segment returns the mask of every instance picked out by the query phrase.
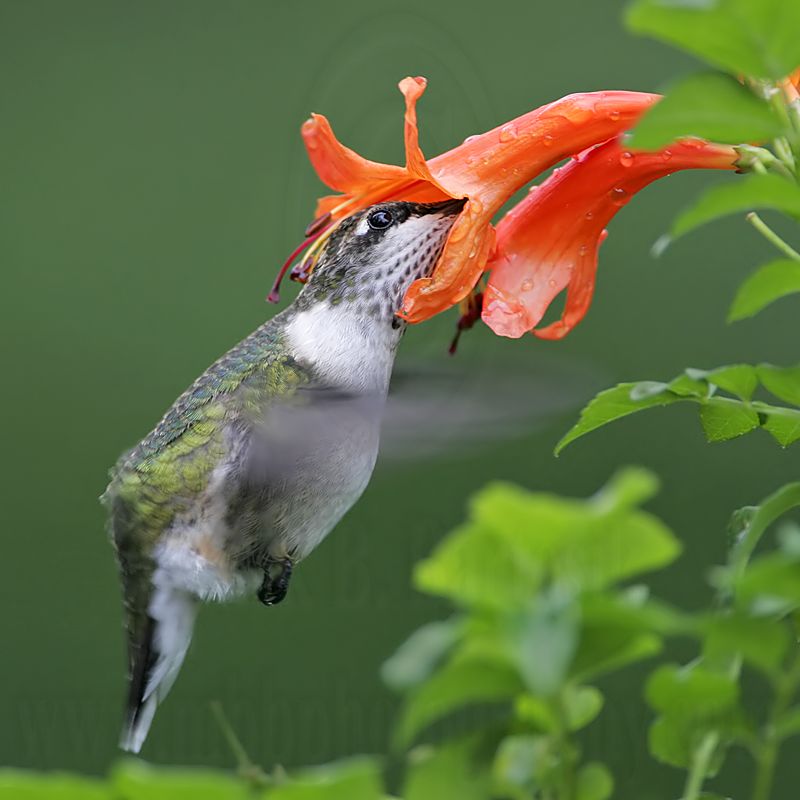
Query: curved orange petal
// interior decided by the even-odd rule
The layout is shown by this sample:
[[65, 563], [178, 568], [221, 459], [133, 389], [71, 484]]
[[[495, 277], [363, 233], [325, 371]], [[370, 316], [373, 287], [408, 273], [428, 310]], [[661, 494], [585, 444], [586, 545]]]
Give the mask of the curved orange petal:
[[[734, 169], [738, 155], [732, 147], [695, 140], [684, 140], [656, 153], [633, 153], [626, 151], [617, 138], [583, 152], [578, 158], [554, 173], [501, 220], [497, 227], [497, 251], [488, 266], [491, 272], [485, 294], [482, 318], [496, 334], [517, 338], [529, 331], [544, 339], [561, 339], [583, 319], [593, 296], [599, 246], [605, 237], [605, 226], [632, 196], [654, 180], [680, 170], [697, 168]], [[535, 330], [551, 302], [566, 286], [567, 299], [561, 319], [541, 329]]]
[[370, 188], [371, 184], [378, 182], [405, 180], [408, 172], [402, 167], [378, 163], [364, 158], [338, 141], [326, 117], [319, 114], [313, 114], [302, 125], [301, 134], [311, 163], [321, 180], [332, 189], [348, 194], [358, 194]]
[[427, 166], [433, 178], [452, 196], [470, 198], [452, 229], [441, 258], [432, 276], [414, 282], [406, 295], [400, 315], [411, 322], [420, 322], [460, 301], [471, 291], [483, 272], [490, 249], [490, 221], [511, 195], [543, 171], [566, 157], [626, 130], [658, 99], [659, 95], [620, 91], [607, 91], [569, 95], [478, 136], [470, 137], [461, 145], [429, 161]]

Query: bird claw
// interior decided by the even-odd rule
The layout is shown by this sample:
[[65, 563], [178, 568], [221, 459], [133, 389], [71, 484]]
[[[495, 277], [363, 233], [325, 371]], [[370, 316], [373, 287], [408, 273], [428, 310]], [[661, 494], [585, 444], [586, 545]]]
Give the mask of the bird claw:
[[257, 593], [258, 600], [266, 606], [272, 606], [278, 604], [285, 598], [288, 591], [289, 581], [292, 574], [294, 564], [290, 556], [279, 559], [268, 558], [264, 571], [264, 579]]

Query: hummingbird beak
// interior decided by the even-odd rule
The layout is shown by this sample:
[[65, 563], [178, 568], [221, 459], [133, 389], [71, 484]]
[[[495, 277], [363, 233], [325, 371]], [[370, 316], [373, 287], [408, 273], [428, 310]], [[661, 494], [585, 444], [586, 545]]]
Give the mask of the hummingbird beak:
[[436, 203], [425, 204], [423, 214], [437, 214], [445, 216], [454, 216], [460, 213], [463, 209], [467, 201], [467, 198], [455, 198]]

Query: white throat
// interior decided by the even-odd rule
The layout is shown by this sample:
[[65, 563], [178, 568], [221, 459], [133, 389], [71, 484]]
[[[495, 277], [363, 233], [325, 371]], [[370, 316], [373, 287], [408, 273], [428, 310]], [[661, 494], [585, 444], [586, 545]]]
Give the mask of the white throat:
[[317, 370], [322, 378], [335, 386], [343, 387], [359, 392], [387, 393], [397, 346], [402, 332], [402, 327], [395, 329], [386, 320], [361, 314], [346, 302], [335, 306], [323, 301], [297, 312], [288, 324], [286, 330], [288, 346], [296, 358]]

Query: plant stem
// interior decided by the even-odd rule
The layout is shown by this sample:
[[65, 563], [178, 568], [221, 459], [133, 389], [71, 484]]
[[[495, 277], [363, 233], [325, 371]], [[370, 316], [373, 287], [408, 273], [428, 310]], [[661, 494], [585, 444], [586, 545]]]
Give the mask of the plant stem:
[[237, 763], [237, 770], [240, 775], [251, 783], [254, 788], [261, 788], [270, 785], [269, 778], [258, 765], [251, 760], [242, 743], [226, 716], [221, 703], [213, 700], [210, 704], [212, 713]]
[[779, 748], [781, 740], [777, 732], [777, 725], [791, 702], [800, 684], [800, 652], [798, 652], [792, 665], [788, 672], [781, 676], [777, 683], [773, 704], [765, 728], [764, 740], [760, 749], [757, 754], [757, 767], [753, 793], [753, 800], [769, 800], [773, 783]]
[[791, 259], [800, 262], [800, 254], [795, 250], [767, 225], [763, 221], [756, 212], [751, 212], [746, 215], [746, 220], [774, 246]]
[[706, 734], [694, 754], [683, 793], [682, 800], [697, 800], [700, 795], [710, 761], [713, 756], [719, 741], [719, 734], [715, 730]]

